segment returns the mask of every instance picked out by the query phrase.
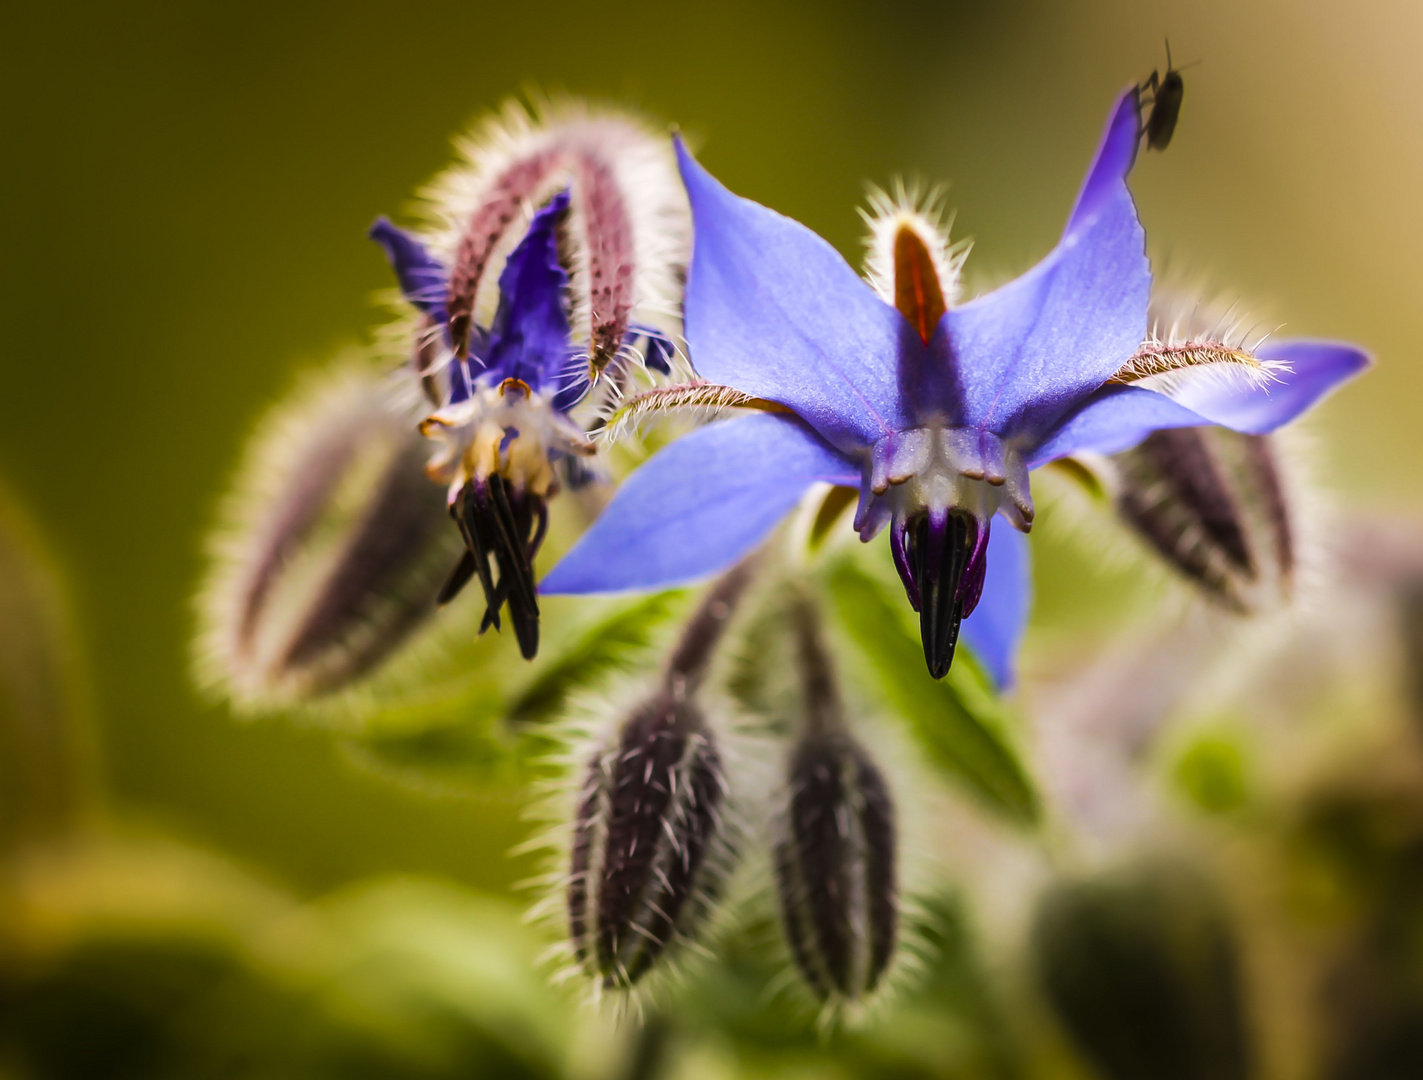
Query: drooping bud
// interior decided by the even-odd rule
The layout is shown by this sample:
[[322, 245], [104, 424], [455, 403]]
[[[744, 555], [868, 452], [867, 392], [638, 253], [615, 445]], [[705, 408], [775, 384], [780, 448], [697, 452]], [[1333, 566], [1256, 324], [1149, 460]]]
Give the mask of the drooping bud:
[[801, 597], [793, 610], [804, 715], [800, 734], [787, 767], [787, 802], [777, 821], [775, 863], [780, 907], [792, 957], [812, 991], [825, 1002], [858, 1003], [879, 984], [893, 954], [898, 927], [897, 840], [894, 807], [886, 782], [861, 745], [848, 732], [831, 662], [820, 637], [818, 613], [808, 597]]
[[643, 977], [674, 941], [693, 935], [718, 895], [729, 843], [723, 819], [729, 789], [713, 729], [694, 697], [706, 673], [725, 626], [754, 571], [751, 562], [745, 561], [727, 573], [710, 591], [687, 624], [657, 690], [623, 721], [612, 740], [589, 760], [577, 804], [566, 897], [568, 926], [576, 960], [605, 989], [627, 990]]
[[1200, 589], [1212, 601], [1237, 611], [1254, 612], [1289, 599], [1293, 589], [1296, 564], [1295, 524], [1281, 471], [1276, 437], [1242, 434], [1214, 426], [1156, 431], [1134, 449], [1114, 456], [1118, 480], [1116, 505], [1120, 514], [1159, 555]]
[[441, 582], [458, 556], [458, 537], [448, 528], [443, 494], [424, 477], [425, 443], [416, 430], [413, 417], [381, 376], [354, 369], [320, 377], [277, 408], [254, 437], [211, 544], [211, 567], [200, 599], [199, 676], [245, 706], [274, 707], [335, 691], [373, 670], [434, 612]]
[[703, 714], [695, 704], [664, 693], [643, 704], [623, 726], [615, 743], [590, 763], [577, 814], [568, 897], [569, 930], [578, 960], [608, 988], [628, 988], [644, 975], [677, 934], [688, 932], [697, 921], [708, 885], [702, 874], [709, 846], [719, 832], [725, 786], [721, 758]]
[[1250, 1046], [1243, 1012], [1236, 943], [1220, 905], [1205, 883], [1189, 873], [1157, 868], [1152, 873], [1055, 887], [1041, 900], [1032, 942], [1040, 980], [1051, 1003], [1079, 1046], [1108, 1080], [1242, 1080], [1250, 1074]]

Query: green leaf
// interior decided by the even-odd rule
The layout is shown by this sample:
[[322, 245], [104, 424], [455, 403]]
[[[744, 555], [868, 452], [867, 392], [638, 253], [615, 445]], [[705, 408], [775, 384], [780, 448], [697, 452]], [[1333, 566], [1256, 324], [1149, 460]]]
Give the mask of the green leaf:
[[565, 641], [561, 650], [555, 641], [542, 659], [534, 677], [512, 700], [507, 711], [508, 722], [518, 725], [546, 721], [563, 707], [572, 691], [584, 687], [611, 668], [627, 661], [630, 655], [646, 649], [658, 627], [667, 620], [681, 594], [669, 591], [619, 603], [577, 635]]
[[356, 762], [403, 783], [443, 790], [464, 790], [514, 775], [521, 762], [514, 739], [501, 737], [486, 724], [469, 722], [402, 733], [388, 733], [347, 741], [346, 748]]
[[904, 718], [915, 738], [939, 770], [966, 787], [986, 805], [1016, 822], [1032, 825], [1040, 816], [1039, 800], [1029, 776], [1007, 738], [1008, 715], [976, 662], [961, 648], [948, 677], [936, 683], [925, 670], [921, 644], [881, 585], [849, 559], [839, 561], [831, 571], [831, 585], [844, 626], [882, 682], [885, 702]]
[[363, 719], [363, 729], [346, 740], [346, 750], [355, 761], [399, 782], [444, 790], [467, 790], [492, 784], [527, 781], [553, 747], [550, 730], [544, 724], [564, 707], [571, 693], [590, 684], [609, 669], [647, 649], [657, 629], [679, 605], [680, 593], [667, 592], [601, 605], [591, 620], [547, 641], [522, 688], [505, 689], [512, 679], [510, 669], [487, 664], [462, 685], [454, 684], [405, 700], [379, 706]]

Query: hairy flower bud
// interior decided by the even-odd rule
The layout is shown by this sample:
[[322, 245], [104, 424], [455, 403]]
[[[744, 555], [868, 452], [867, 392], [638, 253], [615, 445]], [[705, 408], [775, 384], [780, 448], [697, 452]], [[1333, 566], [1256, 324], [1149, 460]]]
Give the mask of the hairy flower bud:
[[426, 444], [382, 377], [355, 370], [318, 378], [275, 411], [251, 441], [244, 464], [211, 543], [212, 561], [200, 602], [200, 674], [244, 706], [278, 706], [335, 691], [374, 669], [435, 611], [441, 583], [459, 552], [459, 538], [449, 528], [443, 494], [424, 477]]
[[1162, 1080], [1241, 1080], [1249, 1074], [1249, 1049], [1242, 1008], [1236, 947], [1228, 925], [1213, 894], [1199, 878], [1181, 871], [1156, 868], [1152, 873], [1059, 886], [1043, 897], [1032, 937], [1041, 982], [1056, 1011], [1080, 1046], [1108, 1080], [1134, 1080], [1148, 1076]]
[[791, 755], [787, 776], [787, 803], [777, 822], [775, 865], [780, 905], [791, 955], [812, 991], [824, 1001], [858, 1002], [876, 988], [894, 952], [899, 912], [896, 873], [897, 840], [894, 807], [886, 782], [863, 748], [847, 732], [829, 658], [819, 638], [817, 614], [807, 598], [792, 613], [798, 639], [804, 718], [802, 734]]
[[620, 725], [615, 737], [589, 760], [577, 804], [566, 897], [568, 928], [577, 962], [606, 989], [628, 989], [647, 973], [675, 938], [690, 936], [708, 912], [717, 895], [726, 858], [714, 850], [728, 846], [722, 817], [729, 789], [713, 731], [693, 697], [706, 672], [726, 624], [753, 572], [750, 561], [733, 568], [710, 590], [686, 626], [657, 690]]
[[1274, 437], [1243, 434], [1215, 426], [1156, 431], [1132, 450], [1114, 456], [1118, 479], [1117, 511], [1149, 545], [1214, 602], [1239, 611], [1258, 611], [1287, 599], [1292, 593], [1296, 560], [1294, 521], [1278, 459], [1278, 447]]
[[644, 704], [626, 721], [613, 745], [590, 762], [577, 813], [568, 896], [569, 930], [578, 960], [608, 988], [629, 988], [651, 967], [675, 935], [691, 930], [706, 903], [705, 863], [710, 844], [720, 830], [725, 783], [721, 758], [701, 710], [665, 692]]

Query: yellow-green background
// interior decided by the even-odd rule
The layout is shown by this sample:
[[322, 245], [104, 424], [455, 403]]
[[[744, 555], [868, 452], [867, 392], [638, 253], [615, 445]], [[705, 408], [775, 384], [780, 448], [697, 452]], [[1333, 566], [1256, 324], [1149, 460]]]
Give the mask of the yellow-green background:
[[[66, 577], [91, 676], [109, 789], [125, 810], [233, 852], [304, 892], [376, 869], [438, 870], [473, 883], [501, 885], [511, 873], [501, 854], [514, 838], [508, 806], [421, 799], [350, 768], [323, 735], [278, 724], [241, 725], [199, 699], [187, 681], [188, 597], [199, 572], [202, 533], [252, 422], [298, 371], [361, 339], [379, 317], [369, 297], [390, 282], [381, 254], [363, 235], [376, 213], [397, 212], [449, 158], [449, 138], [482, 112], [528, 86], [634, 103], [696, 137], [705, 163], [732, 188], [797, 217], [857, 257], [862, 182], [904, 175], [951, 181], [958, 235], [976, 239], [971, 269], [992, 279], [1024, 268], [1052, 244], [1115, 93], [1163, 61], [1163, 34], [1190, 70], [1183, 119], [1169, 154], [1145, 156], [1133, 180], [1154, 253], [1296, 333], [1351, 338], [1376, 351], [1380, 367], [1321, 413], [1327, 469], [1344, 499], [1408, 508], [1420, 502], [1417, 343], [1423, 334], [1423, 97], [1415, 88], [1423, 9], [1407, 2], [961, 3], [466, 3], [10, 4], [0, 30], [0, 475], [28, 508]], [[1058, 611], [1073, 603], [1070, 586], [1045, 590]]]

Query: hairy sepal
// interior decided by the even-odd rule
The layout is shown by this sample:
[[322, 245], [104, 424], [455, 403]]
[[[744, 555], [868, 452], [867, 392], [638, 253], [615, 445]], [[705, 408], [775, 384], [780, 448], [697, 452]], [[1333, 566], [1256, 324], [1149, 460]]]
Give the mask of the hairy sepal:
[[378, 670], [435, 611], [440, 583], [458, 554], [457, 537], [447, 527], [442, 494], [423, 477], [424, 448], [413, 424], [417, 413], [389, 381], [356, 363], [313, 375], [266, 418], [252, 438], [209, 542], [209, 570], [198, 600], [198, 678], [243, 709], [262, 710], [309, 702], [353, 685]]
[[653, 327], [675, 341], [680, 331], [680, 295], [690, 248], [690, 216], [667, 139], [648, 124], [628, 114], [571, 101], [539, 101], [533, 111], [513, 102], [456, 143], [462, 160], [425, 191], [434, 227], [428, 233], [431, 249], [452, 267], [452, 294], [461, 298], [451, 317], [467, 315], [471, 324], [488, 326], [496, 308], [498, 271], [527, 226], [531, 213], [557, 191], [570, 188], [573, 195], [571, 211], [560, 236], [563, 262], [570, 276], [570, 322], [575, 342], [584, 348], [595, 376], [618, 357], [633, 358], [637, 326]]

